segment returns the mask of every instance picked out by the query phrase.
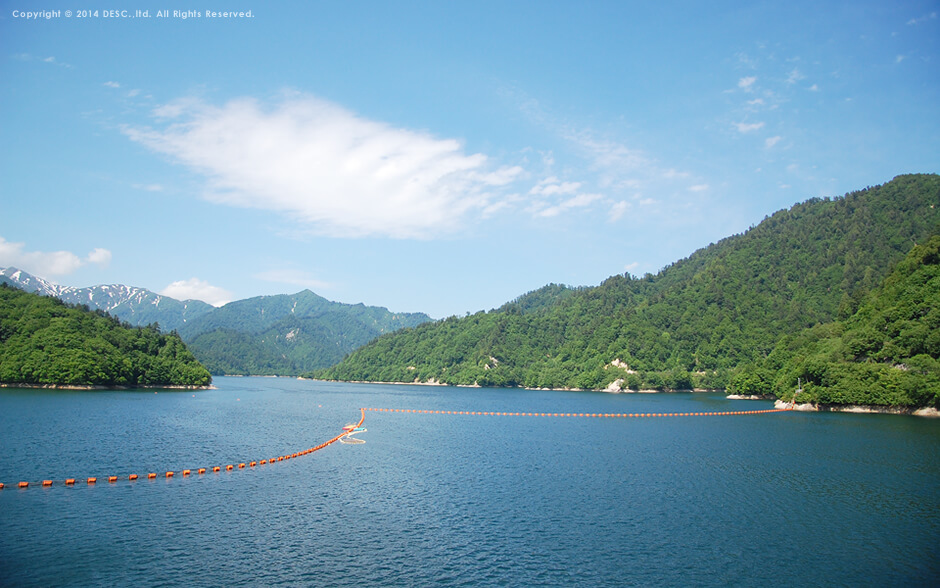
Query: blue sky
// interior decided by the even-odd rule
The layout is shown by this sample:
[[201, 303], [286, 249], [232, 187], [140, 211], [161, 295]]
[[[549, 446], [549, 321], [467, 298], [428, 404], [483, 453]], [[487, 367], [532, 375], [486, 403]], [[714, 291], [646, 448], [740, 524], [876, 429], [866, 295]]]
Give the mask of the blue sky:
[[[435, 318], [489, 309], [550, 282], [593, 286], [612, 274], [653, 272], [719, 239], [744, 231], [775, 211], [812, 197], [836, 196], [910, 172], [940, 172], [940, 2], [889, 2], [290, 2], [110, 3], [115, 10], [149, 10], [150, 18], [65, 16], [74, 4], [28, 1], [4, 4], [0, 18], [0, 267], [12, 265], [65, 285], [121, 283], [212, 303], [309, 288], [331, 300], [430, 313]], [[207, 10], [251, 10], [251, 17], [209, 18]], [[22, 16], [41, 9], [62, 11], [48, 19]], [[172, 10], [199, 12], [200, 17], [174, 18]]]

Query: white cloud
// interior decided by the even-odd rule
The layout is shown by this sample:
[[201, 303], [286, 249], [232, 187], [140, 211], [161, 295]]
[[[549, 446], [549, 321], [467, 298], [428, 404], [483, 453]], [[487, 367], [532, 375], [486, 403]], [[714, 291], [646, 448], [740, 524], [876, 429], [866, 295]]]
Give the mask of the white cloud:
[[36, 61], [70, 69], [73, 67], [70, 64], [57, 61], [54, 56], [44, 57], [35, 56], [28, 53], [22, 53], [14, 55], [14, 59], [27, 62]]
[[921, 23], [925, 22], [929, 20], [936, 19], [938, 15], [937, 12], [931, 12], [931, 13], [922, 17], [918, 18], [913, 18], [906, 22], [907, 25], [917, 25]]
[[127, 97], [135, 97], [140, 94], [141, 90], [139, 89], [132, 89], [134, 90], [130, 90], [127, 94]]
[[628, 211], [631, 206], [629, 202], [621, 200], [617, 202], [612, 205], [609, 214], [609, 221], [614, 222], [622, 218], [624, 214]]
[[539, 195], [546, 196], [571, 194], [576, 193], [583, 183], [579, 182], [561, 182], [556, 176], [551, 176], [542, 180], [529, 191], [530, 195]]
[[545, 206], [542, 204], [536, 204], [533, 209], [536, 216], [547, 217], [554, 217], [565, 211], [575, 208], [584, 208], [603, 197], [599, 194], [580, 194], [558, 204], [550, 206]]
[[193, 277], [188, 280], [184, 280], [173, 282], [158, 293], [178, 300], [188, 300], [192, 299], [201, 300], [210, 304], [218, 307], [230, 302], [233, 296], [232, 293], [219, 287], [213, 286], [206, 281]]
[[764, 105], [765, 101], [761, 98], [755, 98], [757, 99], [750, 100], [746, 103], [749, 105], [753, 106]]
[[329, 283], [316, 279], [306, 272], [300, 270], [290, 269], [274, 269], [254, 274], [253, 277], [264, 281], [294, 285], [313, 290], [324, 289], [332, 287]]
[[[553, 216], [578, 205], [591, 206], [599, 211], [606, 210], [609, 221], [619, 220], [628, 210], [627, 201], [636, 208], [645, 204], [629, 194], [652, 193], [661, 196], [661, 201], [649, 201], [665, 205], [662, 210], [670, 210], [688, 204], [689, 197], [685, 189], [691, 184], [703, 182], [688, 171], [684, 171], [661, 161], [647, 151], [630, 144], [611, 129], [600, 131], [573, 123], [565, 117], [552, 114], [523, 92], [512, 89], [505, 92], [517, 102], [520, 111], [534, 124], [546, 129], [566, 143], [565, 153], [575, 157], [565, 157], [564, 174], [552, 172], [555, 162], [552, 152], [536, 151], [542, 155], [545, 168], [539, 177], [544, 178], [527, 194], [533, 202], [525, 209], [538, 216]], [[575, 201], [567, 196], [585, 194], [605, 194], [589, 200], [583, 197]]]
[[109, 265], [112, 258], [112, 254], [109, 250], [102, 248], [96, 248], [90, 252], [86, 258], [89, 263], [93, 263], [101, 266], [105, 266]]
[[453, 230], [467, 214], [493, 208], [496, 188], [509, 184], [522, 174], [521, 167], [492, 167], [484, 154], [466, 154], [458, 140], [436, 138], [427, 133], [404, 129], [363, 118], [335, 104], [310, 96], [294, 96], [267, 110], [252, 99], [237, 99], [217, 108], [194, 99], [179, 100], [156, 109], [154, 116], [170, 121], [164, 129], [124, 128], [127, 137], [204, 174], [208, 179], [205, 197], [211, 201], [234, 206], [278, 211], [322, 234], [337, 236], [384, 236], [396, 238], [428, 238]]
[[663, 170], [660, 174], [661, 178], [669, 180], [680, 179], [689, 177], [691, 175], [687, 172], [684, 172], [671, 168]]
[[732, 123], [739, 133], [747, 133], [755, 131], [760, 129], [765, 126], [765, 122], [749, 123], [745, 123]]
[[758, 78], [755, 76], [742, 77], [738, 82], [738, 87], [748, 92], [752, 91], [752, 87]]
[[71, 252], [65, 251], [44, 252], [34, 251], [25, 251], [25, 243], [9, 242], [0, 236], [0, 267], [8, 267], [13, 266], [41, 277], [49, 277], [69, 274], [90, 263], [105, 266], [111, 261], [111, 251], [101, 248], [95, 248], [84, 259]]
[[692, 186], [691, 186], [687, 189], [692, 192], [699, 192], [706, 191], [711, 187], [707, 184], [697, 184]]
[[814, 84], [808, 88], [809, 90], [810, 91], [815, 92], [819, 91], [819, 88], [817, 84]]
[[120, 83], [112, 81], [108, 81], [103, 84], [104, 86], [112, 88], [120, 88]]
[[765, 147], [769, 149], [775, 146], [782, 138], [781, 136], [768, 137], [770, 138], [765, 139]]
[[785, 82], [789, 85], [791, 85], [805, 78], [805, 76], [795, 67], [789, 74]]
[[654, 164], [645, 153], [637, 149], [632, 149], [615, 141], [594, 138], [590, 133], [581, 132], [579, 133], [569, 133], [565, 138], [573, 142], [591, 157], [594, 169], [603, 169], [630, 174], [637, 171], [650, 169]]

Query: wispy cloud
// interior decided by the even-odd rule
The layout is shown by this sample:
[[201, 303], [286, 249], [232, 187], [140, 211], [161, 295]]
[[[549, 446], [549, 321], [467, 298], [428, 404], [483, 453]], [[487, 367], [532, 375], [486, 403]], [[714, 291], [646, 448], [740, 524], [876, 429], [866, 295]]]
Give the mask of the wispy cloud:
[[73, 65], [59, 61], [54, 56], [42, 57], [26, 53], [15, 54], [14, 58], [20, 61], [31, 62], [37, 62], [44, 63], [61, 67], [71, 69]]
[[7, 267], [13, 266], [42, 277], [47, 277], [71, 274], [80, 268], [90, 263], [104, 267], [110, 263], [112, 255], [109, 250], [102, 248], [95, 248], [83, 258], [69, 251], [55, 251], [51, 252], [27, 251], [23, 242], [9, 242], [0, 236], [0, 266]]
[[769, 149], [775, 146], [782, 138], [781, 136], [774, 136], [765, 139], [765, 147]]
[[790, 85], [794, 84], [804, 79], [805, 79], [805, 75], [802, 74], [799, 69], [795, 68], [790, 71], [786, 79], [786, 84]]
[[927, 21], [936, 19], [938, 16], [938, 12], [932, 12], [924, 16], [917, 18], [912, 18], [905, 24], [910, 25], [917, 25]]
[[608, 220], [611, 222], [615, 222], [624, 216], [624, 215], [631, 207], [629, 202], [623, 200], [613, 203], [609, 211]]
[[738, 87], [742, 89], [747, 92], [752, 91], [752, 87], [757, 80], [757, 76], [750, 76], [739, 79], [738, 83]]
[[176, 281], [171, 283], [158, 293], [179, 300], [191, 300], [189, 299], [201, 300], [217, 307], [222, 306], [231, 301], [233, 297], [232, 293], [222, 288], [214, 286], [203, 280], [194, 277], [187, 280]]
[[707, 184], [697, 184], [689, 187], [688, 190], [692, 192], [702, 192], [706, 191], [711, 187]]
[[581, 182], [563, 182], [553, 175], [540, 181], [536, 186], [531, 189], [529, 193], [533, 195], [542, 195], [546, 196], [562, 194], [572, 194], [578, 191], [582, 184]]
[[[562, 212], [575, 209], [605, 211], [608, 222], [618, 221], [637, 207], [643, 206], [645, 214], [660, 213], [688, 206], [691, 200], [687, 188], [690, 184], [705, 183], [688, 171], [662, 162], [655, 155], [608, 130], [602, 131], [575, 123], [553, 113], [523, 91], [508, 87], [503, 94], [513, 101], [530, 122], [551, 133], [561, 141], [554, 149], [565, 152], [564, 173], [555, 172], [555, 153], [533, 149], [540, 154], [544, 169], [538, 182], [526, 195], [532, 200], [525, 209], [537, 217], [560, 216]], [[650, 203], [659, 205], [654, 212], [649, 207]], [[640, 194], [650, 194], [655, 197], [641, 197]]]
[[496, 188], [509, 184], [524, 172], [519, 166], [497, 166], [490, 163], [486, 155], [466, 153], [459, 141], [369, 120], [335, 104], [307, 95], [296, 95], [268, 108], [249, 98], [233, 100], [219, 107], [194, 99], [182, 99], [160, 107], [154, 113], [164, 124], [162, 128], [125, 127], [124, 132], [130, 138], [207, 176], [205, 198], [220, 204], [277, 211], [321, 234], [336, 236], [383, 236], [397, 238], [430, 238], [454, 230], [470, 213], [493, 209], [499, 198]]
[[604, 197], [599, 194], [580, 194], [554, 205], [545, 206], [541, 203], [534, 204], [534, 212], [536, 216], [545, 217], [554, 217], [565, 211], [576, 208], [584, 208]]
[[762, 120], [761, 122], [751, 123], [739, 122], [741, 123], [732, 123], [738, 132], [743, 134], [753, 132], [758, 130], [764, 127], [766, 125]]
[[103, 84], [103, 85], [110, 88], [121, 88], [120, 83], [113, 81], [108, 81]]

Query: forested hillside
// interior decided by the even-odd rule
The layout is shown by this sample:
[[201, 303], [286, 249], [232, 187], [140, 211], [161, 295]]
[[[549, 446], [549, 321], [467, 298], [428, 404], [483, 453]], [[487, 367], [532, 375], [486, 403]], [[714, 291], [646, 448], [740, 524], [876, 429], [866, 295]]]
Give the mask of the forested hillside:
[[881, 186], [867, 188], [836, 199], [813, 199], [776, 213], [752, 229], [705, 248], [657, 273], [640, 278], [616, 274], [598, 286], [549, 297], [529, 308], [508, 304], [499, 310], [427, 324], [382, 337], [349, 355], [338, 365], [314, 374], [325, 379], [385, 381], [436, 381], [457, 384], [590, 388], [656, 388], [725, 387], [734, 367], [764, 361], [784, 335], [853, 315], [862, 301], [917, 242], [923, 242], [940, 227], [940, 175], [906, 175]]
[[[179, 301], [142, 288], [117, 284], [78, 288], [59, 285], [12, 267], [0, 269], [0, 281], [27, 291], [55, 297], [68, 303], [86, 305], [137, 326], [156, 324], [164, 331], [177, 330], [199, 361], [215, 374], [292, 375], [335, 364], [346, 354], [379, 335], [430, 321], [430, 317], [423, 313], [392, 313], [385, 308], [332, 302], [308, 290], [290, 295], [263, 296], [232, 302], [218, 308], [197, 300]], [[566, 288], [559, 287], [559, 291], [548, 294], [546, 299], [564, 295]]]
[[731, 379], [736, 392], [746, 394], [773, 394], [788, 401], [793, 400], [798, 383], [803, 387], [796, 399], [799, 403], [874, 405], [901, 407], [940, 406], [940, 264], [940, 235], [936, 235], [924, 244], [916, 246], [888, 277], [882, 286], [866, 298], [858, 312], [846, 320], [817, 326], [792, 336], [785, 336], [765, 361], [744, 370]]
[[14, 267], [0, 268], [0, 283], [7, 283], [23, 290], [57, 298], [67, 303], [89, 306], [92, 310], [99, 309], [134, 326], [144, 326], [158, 323], [163, 331], [177, 330], [194, 318], [214, 310], [213, 306], [198, 300], [189, 300], [181, 301], [155, 293], [144, 288], [118, 284], [100, 285], [82, 288], [63, 286], [33, 275]]
[[100, 311], [91, 311], [87, 308], [68, 305], [58, 299], [25, 292], [0, 283], [0, 382], [17, 384], [134, 386], [141, 385], [204, 386], [211, 382], [211, 375], [194, 357], [175, 333], [161, 334], [157, 328], [133, 327]]
[[382, 334], [430, 321], [430, 317], [422, 313], [391, 313], [385, 308], [332, 302], [308, 290], [292, 295], [264, 296], [233, 302], [188, 322], [181, 330], [181, 334], [196, 356], [214, 374], [292, 375], [335, 364], [346, 354]]

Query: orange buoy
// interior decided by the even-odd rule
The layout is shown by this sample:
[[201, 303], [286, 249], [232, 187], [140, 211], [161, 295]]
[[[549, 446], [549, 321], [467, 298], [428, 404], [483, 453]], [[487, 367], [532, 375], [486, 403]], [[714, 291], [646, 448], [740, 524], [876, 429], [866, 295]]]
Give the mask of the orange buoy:
[[186, 469], [182, 471], [182, 475], [184, 476], [188, 476], [191, 474], [191, 470], [187, 469]]
[[139, 479], [137, 474], [130, 474], [128, 477], [129, 480], [132, 481]]
[[74, 478], [70, 478], [65, 480], [65, 484], [68, 485], [73, 485], [75, 484], [75, 480]]
[[88, 477], [86, 481], [87, 484], [89, 485], [93, 485], [96, 483], [97, 479], [96, 477]]
[[260, 461], [260, 465], [265, 465], [267, 462], [267, 460], [263, 459]]
[[109, 476], [108, 478], [108, 482], [111, 483], [113, 483], [117, 481], [117, 476]]
[[238, 466], [239, 469], [244, 469], [246, 464], [244, 463], [239, 463]]
[[199, 468], [197, 471], [197, 473], [201, 475], [201, 474], [205, 474], [206, 470], [205, 468]]
[[42, 486], [45, 487], [52, 486], [53, 482], [50, 480], [43, 480], [42, 482]]
[[29, 486], [29, 482], [24, 481], [20, 481], [18, 485], [19, 488], [26, 488]]
[[212, 468], [213, 473], [214, 472], [218, 472], [220, 471], [220, 467], [218, 466], [216, 466]]
[[250, 467], [255, 467], [257, 464], [257, 462], [253, 461], [252, 460], [249, 464]]
[[155, 479], [156, 477], [156, 473], [148, 473], [148, 479]]
[[0, 483], [0, 490], [4, 489], [5, 488], [5, 484], [4, 483]]
[[170, 471], [167, 471], [165, 475], [166, 478], [171, 478], [174, 476], [174, 472]]
[[227, 465], [225, 469], [227, 470], [225, 471], [229, 471], [233, 470], [233, 466], [231, 465]]

